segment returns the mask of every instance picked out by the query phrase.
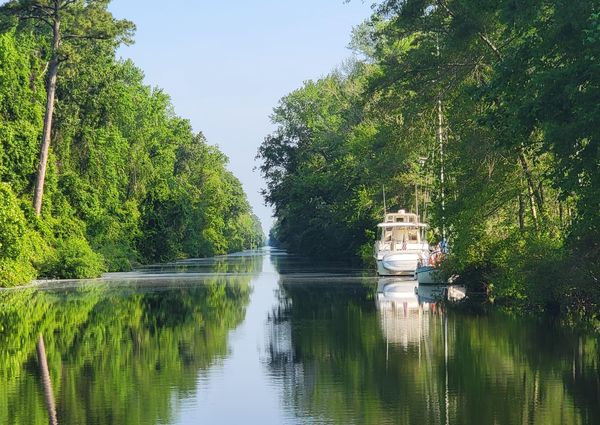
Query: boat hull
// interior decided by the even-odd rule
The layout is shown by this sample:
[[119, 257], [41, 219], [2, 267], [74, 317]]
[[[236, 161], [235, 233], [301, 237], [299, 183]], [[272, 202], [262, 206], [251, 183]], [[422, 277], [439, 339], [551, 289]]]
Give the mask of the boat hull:
[[414, 275], [419, 259], [419, 255], [415, 253], [390, 253], [385, 255], [381, 259], [377, 259], [377, 271], [380, 276], [409, 276]]
[[444, 285], [448, 284], [448, 280], [443, 279], [439, 271], [434, 267], [428, 266], [417, 267], [415, 273], [415, 277], [419, 284], [420, 285]]

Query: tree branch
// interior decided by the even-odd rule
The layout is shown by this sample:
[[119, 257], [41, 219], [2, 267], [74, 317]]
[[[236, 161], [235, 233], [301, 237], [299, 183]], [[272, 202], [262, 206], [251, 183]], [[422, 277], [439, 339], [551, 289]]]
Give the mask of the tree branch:
[[52, 22], [45, 18], [40, 16], [32, 15], [22, 15], [17, 17], [20, 19], [25, 20], [30, 20], [28, 19], [34, 20], [41, 21], [46, 24], [51, 28], [53, 28], [53, 26]]
[[[498, 58], [498, 59], [502, 59], [502, 55], [500, 51], [482, 31], [476, 30], [477, 34], [482, 41], [491, 49]], [[453, 18], [456, 18], [456, 14], [447, 6], [443, 0], [438, 0], [438, 4]]]
[[30, 5], [34, 9], [35, 9], [44, 15], [48, 17], [49, 17], [53, 16], [55, 11], [54, 8], [35, 3], [34, 3]]
[[112, 37], [108, 35], [105, 34], [101, 35], [82, 35], [70, 34], [66, 34], [62, 36], [63, 39], [86, 40], [108, 40], [112, 39]]
[[60, 3], [59, 3], [61, 8], [63, 8], [70, 5], [71, 4], [75, 3], [78, 0], [64, 0]]

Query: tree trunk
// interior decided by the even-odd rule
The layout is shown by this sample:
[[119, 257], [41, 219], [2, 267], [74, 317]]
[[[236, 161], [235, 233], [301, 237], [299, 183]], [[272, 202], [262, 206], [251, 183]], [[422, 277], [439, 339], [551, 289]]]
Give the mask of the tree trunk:
[[56, 411], [56, 406], [53, 391], [47, 360], [44, 340], [42, 335], [40, 333], [37, 345], [37, 352], [40, 369], [46, 404], [49, 417], [49, 425], [57, 425], [58, 423]]
[[536, 204], [539, 211], [542, 216], [544, 215], [543, 201], [542, 197], [535, 184], [533, 178], [532, 174], [526, 159], [522, 147], [519, 150], [519, 160], [524, 173], [527, 180], [530, 196], [534, 199]]
[[520, 232], [523, 233], [525, 229], [524, 219], [525, 213], [525, 207], [523, 197], [521, 193], [519, 193], [518, 198], [519, 209], [518, 210], [518, 219]]
[[52, 126], [55, 98], [57, 79], [59, 64], [58, 51], [60, 47], [60, 22], [56, 15], [53, 28], [53, 55], [48, 67], [47, 86], [47, 97], [40, 154], [33, 201], [33, 207], [38, 217], [41, 213], [45, 179], [49, 149], [51, 141]]
[[562, 201], [559, 200], [558, 202], [559, 212], [559, 219], [561, 228], [563, 227], [564, 221], [564, 214]]
[[415, 212], [417, 216], [418, 218], [419, 216], [419, 208], [418, 191], [418, 186], [419, 185], [415, 184], [415, 207], [416, 211]]
[[533, 195], [531, 186], [528, 185], [528, 194], [531, 213], [534, 224], [535, 229], [537, 230], [538, 226], [538, 218], [534, 199], [534, 195]]

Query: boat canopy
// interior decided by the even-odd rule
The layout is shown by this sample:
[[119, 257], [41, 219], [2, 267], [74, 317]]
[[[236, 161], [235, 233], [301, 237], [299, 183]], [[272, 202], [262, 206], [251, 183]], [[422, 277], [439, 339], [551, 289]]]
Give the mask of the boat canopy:
[[379, 223], [376, 227], [383, 228], [405, 227], [408, 228], [425, 228], [429, 225], [422, 223], [398, 222], [386, 222], [384, 223]]

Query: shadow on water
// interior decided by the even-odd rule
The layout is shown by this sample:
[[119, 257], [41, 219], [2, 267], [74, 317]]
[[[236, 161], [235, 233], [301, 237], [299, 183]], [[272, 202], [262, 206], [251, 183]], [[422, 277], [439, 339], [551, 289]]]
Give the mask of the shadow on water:
[[366, 277], [373, 278], [373, 273], [365, 270], [360, 264], [349, 262], [337, 261], [319, 261], [311, 258], [289, 255], [284, 251], [276, 249], [270, 249], [270, 256], [271, 263], [278, 274], [286, 277], [291, 280], [296, 276], [304, 280], [310, 277], [317, 279], [331, 277], [341, 277], [347, 280], [350, 277]]
[[568, 329], [499, 314], [475, 315], [446, 311], [438, 301], [442, 293], [437, 287], [418, 288], [415, 281], [382, 279], [374, 286], [371, 280], [346, 284], [325, 279], [316, 284], [311, 277], [302, 284], [301, 278], [289, 280], [285, 275], [280, 278], [279, 305], [269, 317], [268, 356], [267, 369], [273, 380], [282, 383], [284, 406], [299, 418], [310, 418], [320, 423], [391, 424], [524, 424], [591, 424], [600, 422], [600, 352], [598, 336], [578, 334]]

